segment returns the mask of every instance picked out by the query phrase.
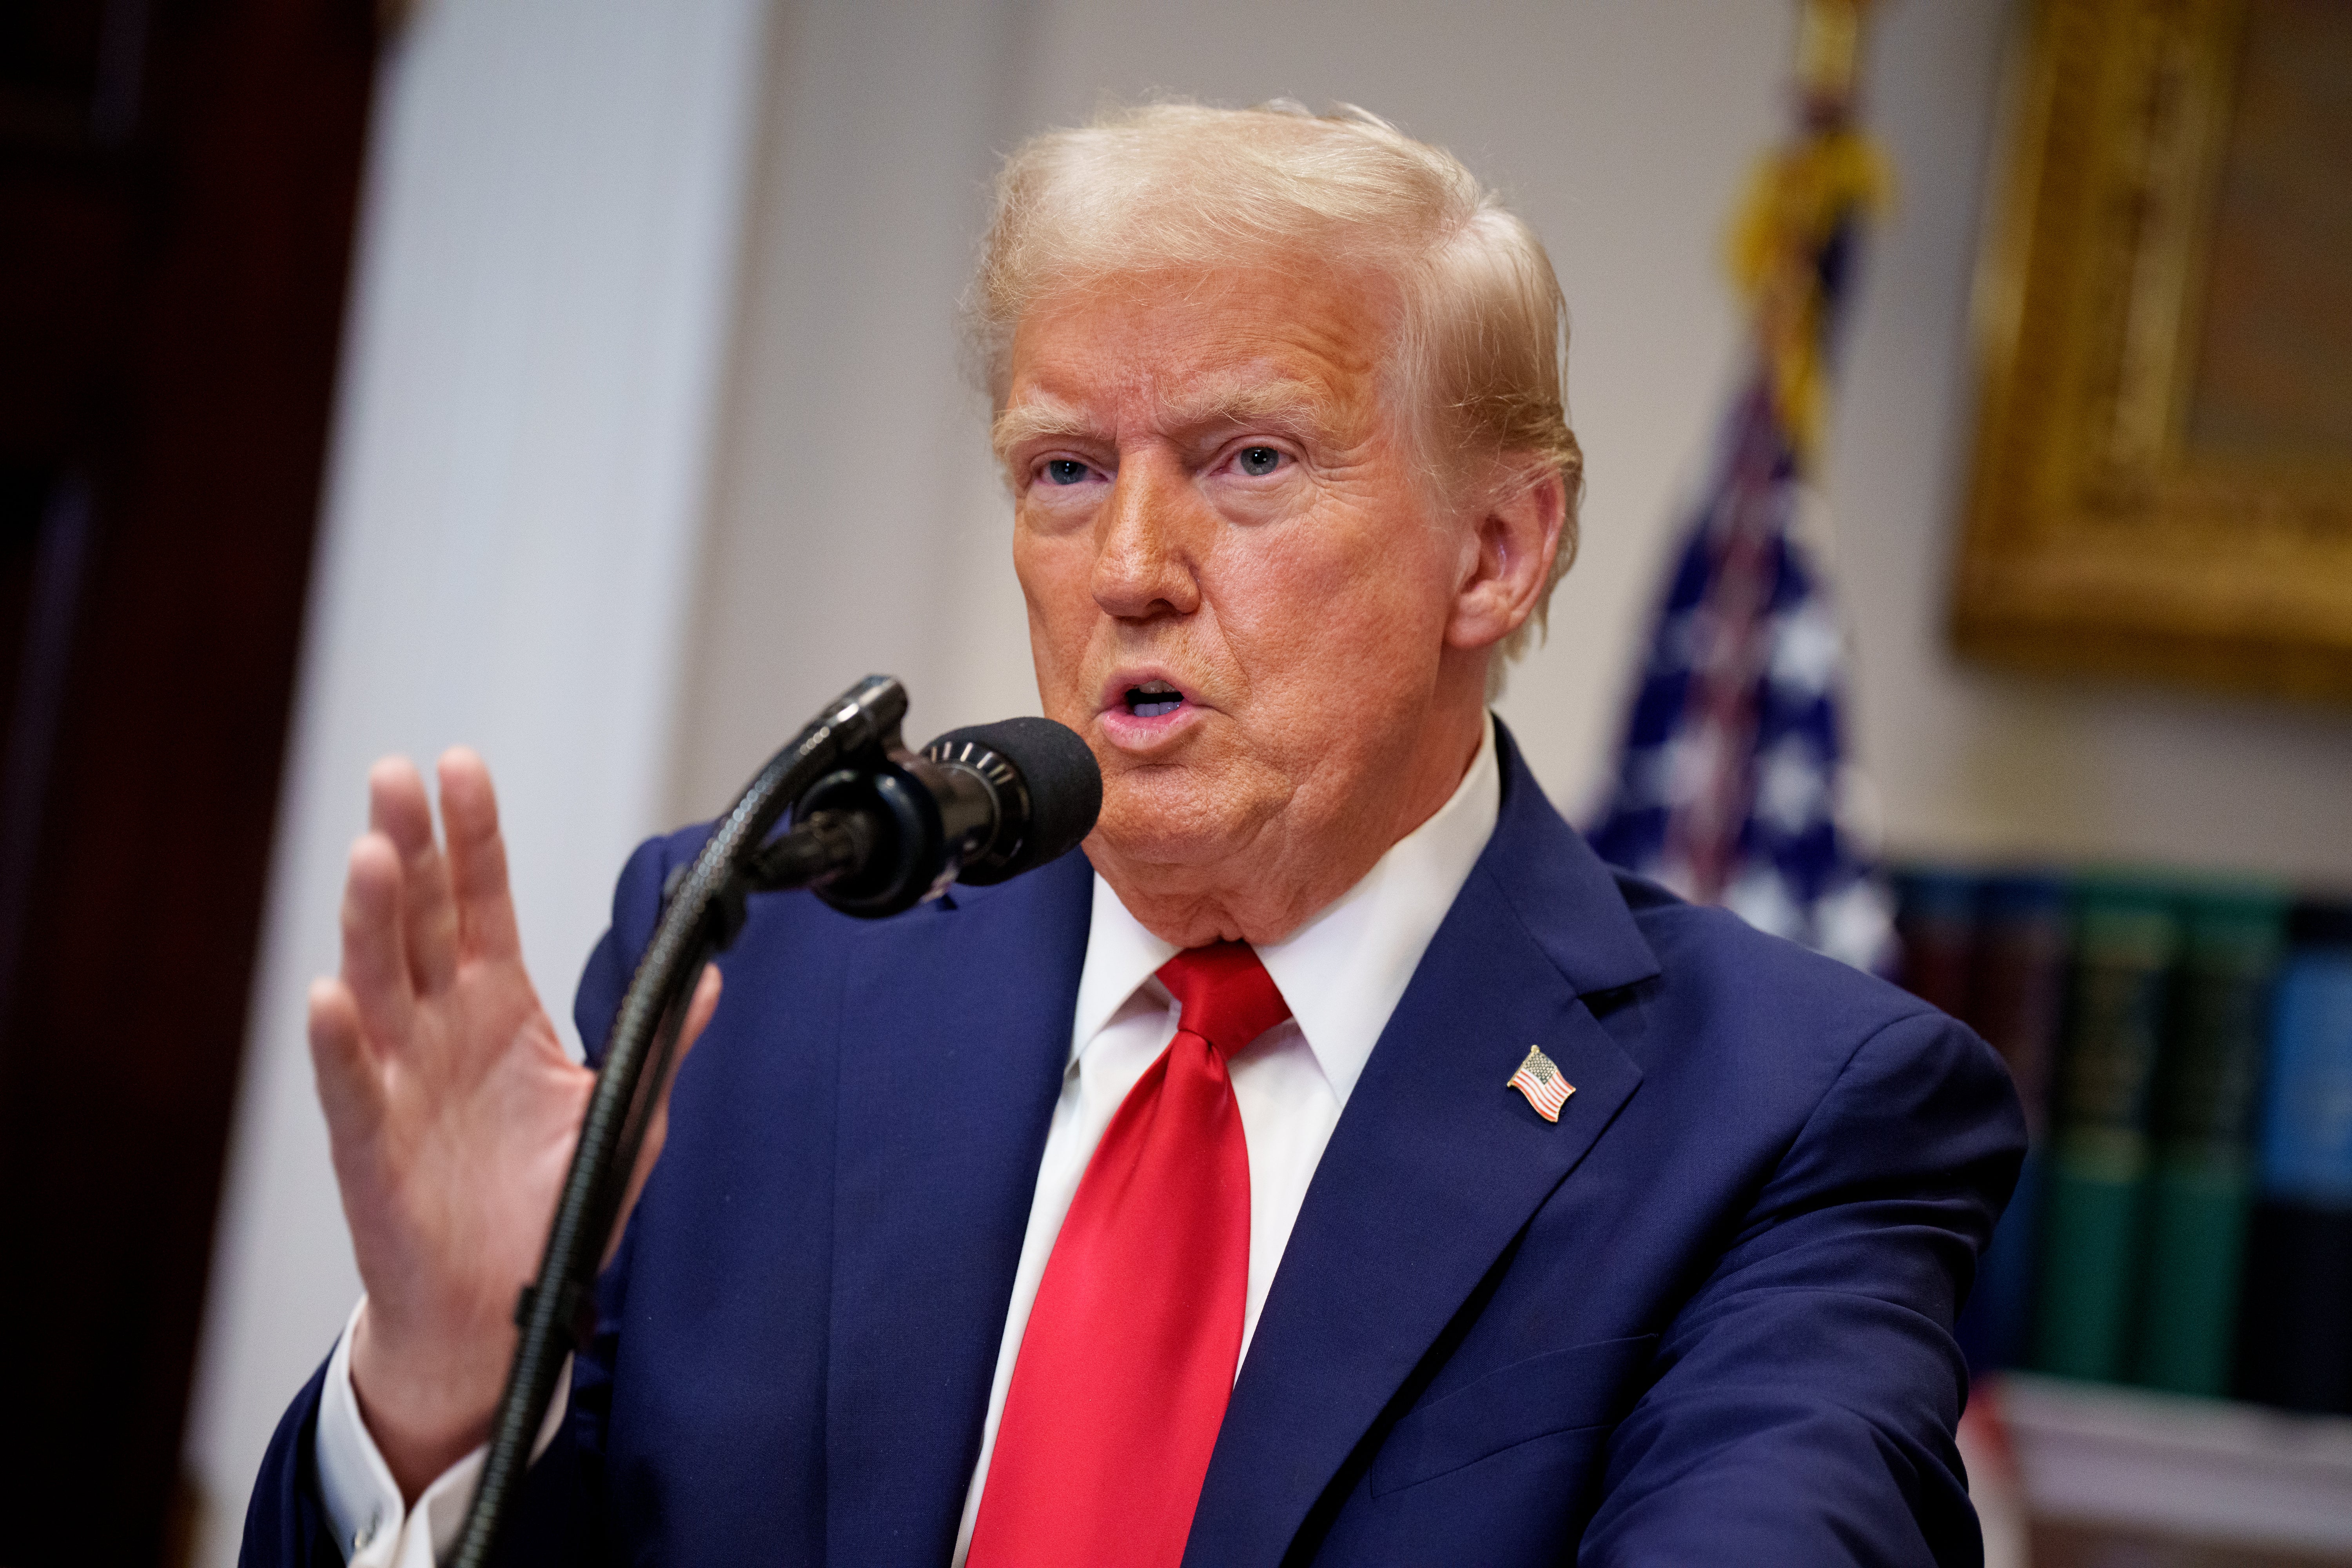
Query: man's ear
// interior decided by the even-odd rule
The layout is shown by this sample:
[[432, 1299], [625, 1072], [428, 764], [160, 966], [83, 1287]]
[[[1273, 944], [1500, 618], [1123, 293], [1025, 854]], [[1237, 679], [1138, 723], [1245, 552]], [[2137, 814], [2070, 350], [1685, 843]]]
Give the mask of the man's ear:
[[1525, 622], [1541, 597], [1559, 549], [1566, 514], [1566, 489], [1557, 467], [1536, 459], [1505, 459], [1496, 464], [1494, 479], [1475, 513], [1474, 528], [1464, 544], [1462, 573], [1444, 636], [1448, 646], [1469, 649], [1493, 647]]

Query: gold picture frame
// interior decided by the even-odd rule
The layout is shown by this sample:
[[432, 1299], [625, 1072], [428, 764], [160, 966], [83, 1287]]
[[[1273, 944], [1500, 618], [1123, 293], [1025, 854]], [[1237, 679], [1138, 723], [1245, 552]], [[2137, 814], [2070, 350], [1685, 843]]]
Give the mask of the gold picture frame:
[[2310, 698], [2352, 700], [2352, 7], [2336, 0], [2036, 0], [2011, 75], [2007, 174], [1980, 261], [1976, 305], [1983, 381], [1970, 498], [1954, 584], [1954, 639], [1965, 656], [2033, 669], [2117, 675]]

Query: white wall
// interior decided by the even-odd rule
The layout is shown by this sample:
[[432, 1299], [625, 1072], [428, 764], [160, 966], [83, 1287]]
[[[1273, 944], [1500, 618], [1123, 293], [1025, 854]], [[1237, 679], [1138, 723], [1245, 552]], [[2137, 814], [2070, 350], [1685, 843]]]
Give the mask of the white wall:
[[683, 620], [702, 517], [755, 110], [764, 13], [757, 0], [443, 0], [425, 7], [385, 63], [378, 97], [331, 463], [265, 932], [186, 1455], [205, 1505], [196, 1562], [232, 1563], [255, 1466], [284, 1405], [323, 1355], [358, 1293], [302, 1036], [306, 981], [336, 966], [336, 910], [345, 849], [364, 825], [363, 773], [372, 757], [396, 750], [425, 759], [462, 740], [485, 752], [502, 794], [527, 956], [567, 1025], [570, 979], [600, 929], [613, 871], [632, 843], [656, 824]]
[[901, 675], [913, 696], [912, 741], [958, 723], [1036, 710], [1020, 599], [1010, 571], [1001, 500], [985, 452], [984, 409], [967, 393], [960, 368], [955, 309], [985, 214], [984, 187], [1026, 64], [1019, 0], [916, 5], [873, 2], [779, 5], [732, 375], [670, 789], [674, 818], [707, 817], [723, 807], [767, 754], [794, 734], [824, 700], [871, 671]]

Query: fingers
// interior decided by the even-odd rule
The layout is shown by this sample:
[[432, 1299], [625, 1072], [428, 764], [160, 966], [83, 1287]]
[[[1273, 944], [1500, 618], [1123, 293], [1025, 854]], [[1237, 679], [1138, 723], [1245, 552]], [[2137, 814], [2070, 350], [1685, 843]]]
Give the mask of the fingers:
[[353, 1001], [358, 1026], [371, 1038], [377, 1052], [396, 1051], [405, 1044], [411, 1032], [415, 1000], [402, 922], [402, 869], [397, 848], [383, 833], [362, 835], [352, 846], [341, 911], [342, 955], [341, 981]]
[[370, 826], [391, 840], [401, 860], [404, 942], [416, 989], [429, 995], [443, 989], [454, 974], [457, 958], [457, 919], [450, 890], [447, 862], [436, 844], [431, 809], [420, 774], [405, 757], [386, 757], [376, 763], [369, 773]]
[[675, 1072], [714, 1015], [722, 993], [723, 976], [716, 963], [706, 963], [689, 1001], [686, 1019], [682, 1025], [671, 1081], [675, 1083]]
[[520, 960], [520, 949], [494, 792], [487, 767], [472, 750], [458, 746], [444, 753], [439, 763], [442, 809], [446, 836], [450, 884], [457, 913], [459, 951], [464, 957]]
[[341, 980], [323, 977], [313, 982], [308, 998], [308, 1031], [319, 1098], [333, 1135], [339, 1141], [363, 1136], [382, 1113], [381, 1083], [361, 1023], [358, 1005], [349, 987]]
[[689, 1050], [714, 1016], [722, 990], [721, 973], [716, 964], [706, 964], [689, 1000], [669, 1079], [647, 1124], [634, 1170], [602, 1261], [610, 1264], [633, 1210], [666, 1142], [670, 1093]]

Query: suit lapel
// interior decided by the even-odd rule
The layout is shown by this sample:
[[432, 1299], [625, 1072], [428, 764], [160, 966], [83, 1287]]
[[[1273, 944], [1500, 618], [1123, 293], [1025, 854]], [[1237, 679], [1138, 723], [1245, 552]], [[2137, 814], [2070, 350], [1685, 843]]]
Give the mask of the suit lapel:
[[841, 1041], [827, 1426], [827, 1556], [837, 1563], [940, 1564], [949, 1559], [977, 1446], [1041, 1152], [1065, 1068], [1090, 912], [1091, 868], [1074, 856], [1001, 889], [964, 894], [961, 910], [924, 909], [877, 927], [845, 976], [844, 1017], [856, 1022]]
[[[1330, 1479], [1528, 1220], [1587, 1152], [1637, 1087], [1641, 1074], [1592, 1018], [1579, 994], [1633, 983], [1657, 969], [1605, 870], [1544, 799], [1505, 735], [1505, 800], [1495, 836], [1433, 942], [1371, 1057], [1318, 1168], [1232, 1397], [1196, 1514], [1185, 1562], [1204, 1568], [1277, 1563]], [[1507, 1082], [1532, 1045], [1539, 1045], [1576, 1087], [1555, 1124], [1544, 1121]]]

